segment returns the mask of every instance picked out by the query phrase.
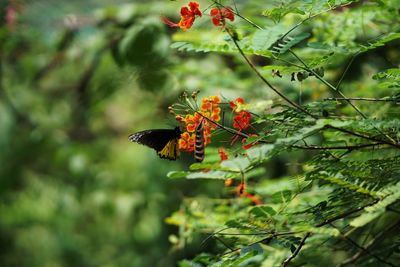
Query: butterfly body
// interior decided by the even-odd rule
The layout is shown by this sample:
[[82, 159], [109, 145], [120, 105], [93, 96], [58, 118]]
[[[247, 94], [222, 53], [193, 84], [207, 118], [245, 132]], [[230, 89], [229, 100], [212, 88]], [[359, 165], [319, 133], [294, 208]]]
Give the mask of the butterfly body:
[[198, 162], [202, 162], [204, 159], [204, 119], [203, 119], [196, 128], [195, 131], [195, 145], [194, 156], [196, 161]]
[[159, 157], [164, 159], [175, 160], [179, 155], [178, 141], [181, 136], [181, 131], [179, 127], [174, 128], [176, 129], [155, 129], [147, 130], [135, 133], [129, 136], [129, 140], [133, 142], [147, 146], [154, 149]]

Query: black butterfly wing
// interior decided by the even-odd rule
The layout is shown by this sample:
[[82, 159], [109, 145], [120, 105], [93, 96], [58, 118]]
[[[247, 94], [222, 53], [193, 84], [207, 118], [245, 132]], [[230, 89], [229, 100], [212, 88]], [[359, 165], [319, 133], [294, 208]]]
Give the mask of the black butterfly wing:
[[159, 157], [163, 159], [176, 160], [176, 159], [179, 155], [179, 148], [178, 139], [171, 139], [161, 151], [157, 151], [157, 153], [159, 156]]
[[179, 127], [174, 128], [176, 129], [155, 129], [138, 132], [129, 136], [129, 140], [140, 144], [145, 145], [156, 150], [157, 154], [162, 158], [174, 160], [178, 157], [178, 148], [177, 144], [181, 134]]

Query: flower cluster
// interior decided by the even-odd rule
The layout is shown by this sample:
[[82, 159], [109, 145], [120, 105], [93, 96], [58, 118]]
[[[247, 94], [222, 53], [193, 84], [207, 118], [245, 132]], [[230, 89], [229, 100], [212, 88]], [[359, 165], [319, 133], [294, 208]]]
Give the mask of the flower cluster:
[[219, 107], [220, 103], [220, 96], [211, 96], [202, 99], [201, 104], [199, 110], [193, 114], [188, 114], [185, 116], [177, 115], [176, 120], [180, 122], [185, 124], [185, 132], [181, 135], [181, 139], [179, 139], [179, 148], [180, 150], [189, 152], [194, 151], [195, 135], [195, 130], [198, 125], [203, 121], [204, 125], [204, 145], [211, 143], [211, 132], [217, 128], [217, 126], [214, 122], [219, 122], [221, 118], [220, 116], [221, 108]]
[[[196, 2], [189, 2], [188, 6], [183, 6], [180, 11], [181, 18], [179, 22], [177, 23], [170, 21], [167, 17], [162, 17], [162, 21], [166, 24], [171, 27], [178, 27], [185, 31], [191, 28], [194, 22], [197, 17], [202, 17], [202, 13], [199, 8], [199, 4]], [[217, 26], [225, 27], [226, 23], [225, 19], [229, 19], [230, 21], [234, 21], [234, 17], [233, 8], [229, 7], [216, 7], [211, 9], [210, 14], [212, 19], [212, 23]]]

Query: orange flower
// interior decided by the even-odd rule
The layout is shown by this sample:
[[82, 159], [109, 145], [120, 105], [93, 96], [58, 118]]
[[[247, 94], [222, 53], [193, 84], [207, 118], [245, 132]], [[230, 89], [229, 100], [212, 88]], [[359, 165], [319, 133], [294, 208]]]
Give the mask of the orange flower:
[[216, 26], [225, 26], [225, 23], [226, 25], [225, 19], [229, 19], [230, 21], [234, 21], [234, 16], [233, 9], [229, 6], [225, 8], [215, 8], [211, 9], [210, 14], [212, 18], [212, 23]]
[[221, 147], [218, 149], [218, 153], [220, 157], [220, 160], [223, 161], [228, 159], [228, 155], [226, 151], [223, 147]]
[[179, 27], [183, 30], [185, 31], [191, 28], [195, 20], [196, 16], [202, 17], [202, 14], [199, 8], [199, 4], [196, 2], [189, 2], [188, 4], [189, 8], [185, 6], [181, 8], [180, 12], [181, 16], [180, 21], [177, 23], [171, 22], [168, 18], [164, 17], [161, 18], [164, 23], [171, 27]]
[[219, 107], [220, 99], [218, 96], [210, 96], [202, 99], [200, 109], [193, 114], [188, 114], [185, 116], [177, 115], [176, 118], [179, 122], [185, 123], [186, 130], [184, 134], [183, 133], [179, 145], [179, 149], [185, 151], [189, 152], [194, 151], [195, 134], [195, 130], [202, 120], [204, 123], [204, 144], [205, 146], [211, 143], [211, 134], [212, 130], [217, 129], [217, 124], [210, 122], [213, 121], [217, 122], [220, 120], [220, 116], [221, 108]]
[[250, 193], [246, 192], [246, 189], [247, 185], [243, 182], [241, 182], [236, 188], [236, 192], [239, 197], [243, 197], [247, 198], [256, 205], [260, 205], [263, 204], [263, 201], [258, 197]]
[[233, 179], [231, 178], [229, 178], [224, 181], [224, 185], [227, 187], [230, 187], [233, 183]]
[[194, 149], [194, 140], [188, 132], [183, 132], [185, 133], [181, 134], [181, 137], [178, 142], [179, 146], [179, 150], [186, 151], [193, 151]]
[[256, 205], [262, 205], [263, 203], [263, 201], [258, 197], [250, 193], [246, 192], [245, 193], [245, 197], [247, 198]]

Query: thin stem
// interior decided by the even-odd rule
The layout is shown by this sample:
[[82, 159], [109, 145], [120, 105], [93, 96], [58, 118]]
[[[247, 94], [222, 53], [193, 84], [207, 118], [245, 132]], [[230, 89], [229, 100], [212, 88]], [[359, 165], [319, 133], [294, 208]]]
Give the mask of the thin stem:
[[354, 60], [358, 54], [354, 54], [356, 55], [353, 55], [351, 59], [347, 65], [346, 68], [343, 73], [339, 81], [338, 80], [338, 85], [337, 83], [336, 87], [338, 90], [345, 76], [348, 71]]
[[[400, 99], [379, 99], [375, 98], [359, 97], [355, 97], [351, 98], [347, 98], [348, 100], [359, 101], [363, 101], [380, 102], [395, 102], [400, 103]], [[324, 101], [332, 101], [345, 100], [344, 98], [325, 98]]]
[[324, 221], [315, 225], [315, 227], [321, 227], [331, 223], [340, 219], [346, 218], [347, 217], [352, 214], [360, 211], [367, 207], [375, 204], [377, 202], [375, 201], [372, 202], [368, 204], [357, 208], [344, 213], [340, 214], [329, 219], [324, 220]]
[[205, 119], [211, 123], [224, 130], [234, 135], [238, 135], [244, 138], [248, 138], [250, 136], [244, 133], [231, 128], [230, 128], [218, 123], [211, 119], [205, 116], [199, 112], [195, 110], [193, 110]]
[[326, 10], [324, 10], [320, 12], [313, 15], [310, 14], [309, 16], [301, 21], [295, 25], [283, 35], [281, 39], [285, 38], [285, 37], [301, 25], [308, 20], [309, 20], [324, 13], [328, 12], [335, 9], [339, 7], [343, 7], [351, 4], [353, 2], [349, 2], [349, 3], [342, 5], [332, 7]]
[[333, 149], [331, 150], [340, 149], [351, 150], [360, 149], [373, 146], [386, 145], [388, 144], [381, 142], [376, 142], [378, 143], [366, 144], [357, 145], [349, 146], [327, 146], [329, 147], [323, 146], [318, 146], [308, 145], [304, 146], [296, 145], [292, 145], [291, 147], [300, 149], [311, 150], [328, 150]]
[[345, 261], [338, 266], [344, 266], [357, 260], [361, 255], [365, 253], [369, 255], [374, 258], [380, 262], [385, 264], [389, 266], [396, 267], [395, 265], [370, 252], [368, 249], [358, 244], [350, 238], [348, 236], [342, 235], [343, 238], [357, 248], [361, 250], [351, 258]]
[[294, 252], [283, 262], [281, 266], [284, 267], [288, 266], [291, 261], [297, 256], [304, 245], [306, 240], [311, 234], [310, 232], [307, 232]]
[[[250, 20], [243, 16], [237, 11], [236, 4], [234, 4], [236, 10], [232, 11], [234, 14], [244, 20], [251, 25], [256, 28], [262, 30], [263, 28]], [[226, 8], [226, 6], [222, 4], [215, 1], [213, 1], [215, 5], [219, 6], [220, 7]]]
[[340, 91], [335, 87], [328, 82], [319, 75], [311, 68], [309, 68], [307, 64], [295, 53], [290, 49], [288, 51], [298, 60], [306, 67], [307, 71], [311, 72], [315, 77], [327, 86], [342, 96], [345, 101], [350, 105], [352, 106], [354, 110], [358, 113], [365, 119], [367, 118], [349, 99]]
[[326, 125], [325, 128], [329, 128], [337, 130], [341, 132], [349, 134], [355, 136], [365, 139], [377, 142], [382, 143], [398, 148], [400, 148], [400, 144], [396, 143], [394, 143], [384, 140], [382, 140], [369, 136], [354, 132], [353, 132], [349, 130], [337, 127], [330, 125]]
[[[387, 234], [392, 233], [394, 229], [400, 226], [400, 220], [396, 222], [396, 223], [389, 227], [384, 231], [383, 231], [376, 235], [376, 237], [369, 242], [363, 249], [354, 255], [350, 258], [342, 262], [339, 266], [344, 266], [355, 262], [366, 253], [370, 254], [369, 251], [373, 246], [377, 244], [377, 242], [384, 238]], [[395, 266], [395, 265], [389, 262], [385, 261], [381, 259], [379, 260], [390, 266]]]
[[296, 103], [292, 101], [286, 96], [277, 90], [272, 84], [268, 82], [265, 77], [264, 78], [260, 72], [259, 72], [255, 66], [244, 53], [243, 51], [232, 34], [228, 28], [227, 30], [228, 34], [230, 35], [231, 39], [237, 48], [242, 57], [244, 58], [246, 62], [253, 71], [269, 88], [277, 94], [288, 103], [292, 106], [306, 114], [315, 119], [317, 119], [317, 117]]

